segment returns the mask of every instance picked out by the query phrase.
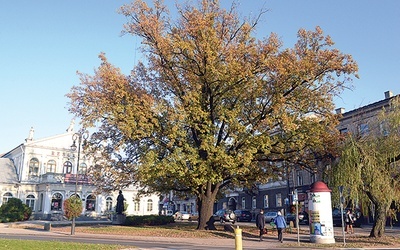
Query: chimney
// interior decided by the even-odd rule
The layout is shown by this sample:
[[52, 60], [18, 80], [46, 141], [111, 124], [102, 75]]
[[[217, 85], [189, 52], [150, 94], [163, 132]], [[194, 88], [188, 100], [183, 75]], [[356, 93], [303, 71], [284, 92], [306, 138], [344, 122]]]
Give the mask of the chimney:
[[393, 93], [390, 91], [386, 91], [385, 93], [384, 91], [385, 99], [389, 99], [389, 98], [393, 97]]
[[345, 111], [345, 109], [341, 107], [342, 108], [338, 108], [334, 111], [336, 111], [336, 114], [343, 114]]

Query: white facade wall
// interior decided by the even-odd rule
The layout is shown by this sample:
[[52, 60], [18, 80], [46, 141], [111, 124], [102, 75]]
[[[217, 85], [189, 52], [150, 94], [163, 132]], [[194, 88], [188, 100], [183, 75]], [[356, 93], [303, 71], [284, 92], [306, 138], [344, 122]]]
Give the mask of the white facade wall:
[[[33, 140], [33, 132], [24, 144], [23, 143], [1, 157], [11, 159], [15, 168], [15, 181], [12, 183], [6, 183], [0, 180], [0, 206], [5, 200], [7, 195], [21, 199], [23, 203], [33, 205], [33, 217], [37, 219], [48, 219], [55, 220], [62, 219], [63, 213], [63, 207], [62, 202], [75, 193], [75, 187], [77, 190], [77, 194], [83, 200], [82, 215], [93, 216], [105, 216], [114, 213], [117, 200], [118, 192], [97, 194], [95, 186], [91, 185], [87, 178], [85, 179], [76, 186], [75, 179], [77, 168], [77, 152], [72, 153], [69, 147], [73, 144], [72, 136], [74, 133], [73, 129], [69, 129], [66, 133], [38, 140]], [[128, 207], [126, 215], [143, 215], [158, 214], [159, 195], [154, 194], [140, 198], [140, 208], [135, 210], [134, 201], [137, 197], [138, 190], [136, 186], [122, 190]], [[39, 161], [37, 174], [34, 175], [30, 174], [30, 162], [34, 157]], [[81, 152], [79, 161], [80, 165], [84, 162], [89, 169], [91, 162]], [[49, 161], [55, 161], [55, 169], [50, 172], [48, 165]], [[112, 206], [112, 210], [107, 210], [107, 198], [111, 198]], [[70, 162], [72, 167], [69, 170], [64, 166], [66, 162]], [[59, 195], [62, 199], [59, 201], [55, 199], [54, 195]], [[91, 202], [87, 199], [91, 196], [96, 198]], [[79, 175], [78, 181], [84, 175]], [[60, 209], [55, 209], [59, 206]]]

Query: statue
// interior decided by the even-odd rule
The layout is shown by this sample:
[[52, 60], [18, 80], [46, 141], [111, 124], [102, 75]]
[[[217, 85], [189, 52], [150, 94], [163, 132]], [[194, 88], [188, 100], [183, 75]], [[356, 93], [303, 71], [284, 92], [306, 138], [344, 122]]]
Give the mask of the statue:
[[118, 214], [122, 214], [124, 210], [124, 201], [125, 199], [123, 195], [121, 190], [120, 189], [119, 194], [117, 198], [116, 213]]
[[75, 119], [72, 119], [69, 126], [66, 131], [69, 132], [73, 132], [74, 131]]
[[34, 130], [32, 126], [31, 129], [30, 129], [28, 138], [25, 139], [26, 142], [31, 141], [33, 141], [34, 134]]

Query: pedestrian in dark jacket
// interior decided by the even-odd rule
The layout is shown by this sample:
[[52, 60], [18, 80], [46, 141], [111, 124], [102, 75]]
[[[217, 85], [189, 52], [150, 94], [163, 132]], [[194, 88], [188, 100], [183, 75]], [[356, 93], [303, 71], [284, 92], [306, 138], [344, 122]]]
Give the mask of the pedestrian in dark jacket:
[[274, 222], [277, 228], [278, 234], [278, 239], [282, 244], [283, 242], [283, 231], [287, 226], [286, 222], [284, 217], [282, 216], [280, 211], [278, 211], [278, 215], [274, 220]]
[[262, 239], [265, 229], [265, 222], [264, 211], [265, 210], [261, 209], [259, 214], [257, 214], [256, 219], [256, 225], [259, 230], [259, 240], [262, 241], [264, 240]]

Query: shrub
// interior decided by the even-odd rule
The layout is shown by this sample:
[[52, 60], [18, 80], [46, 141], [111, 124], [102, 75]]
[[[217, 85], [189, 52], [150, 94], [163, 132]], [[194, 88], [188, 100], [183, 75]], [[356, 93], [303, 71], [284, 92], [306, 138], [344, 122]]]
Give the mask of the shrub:
[[154, 215], [146, 215], [144, 216], [127, 216], [124, 225], [129, 226], [145, 226], [143, 225], [149, 226], [153, 226], [164, 225], [172, 223], [174, 223], [174, 218], [171, 216], [166, 216], [160, 215], [162, 216]]
[[2, 204], [0, 208], [0, 221], [3, 222], [10, 222], [21, 221], [29, 219], [32, 213], [31, 209], [27, 205], [23, 204], [21, 200], [17, 198], [9, 198], [7, 202]]
[[81, 215], [82, 211], [82, 202], [80, 198], [76, 196], [71, 196], [71, 197], [65, 200], [64, 203], [64, 208], [65, 216], [70, 220], [73, 218], [75, 218]]

